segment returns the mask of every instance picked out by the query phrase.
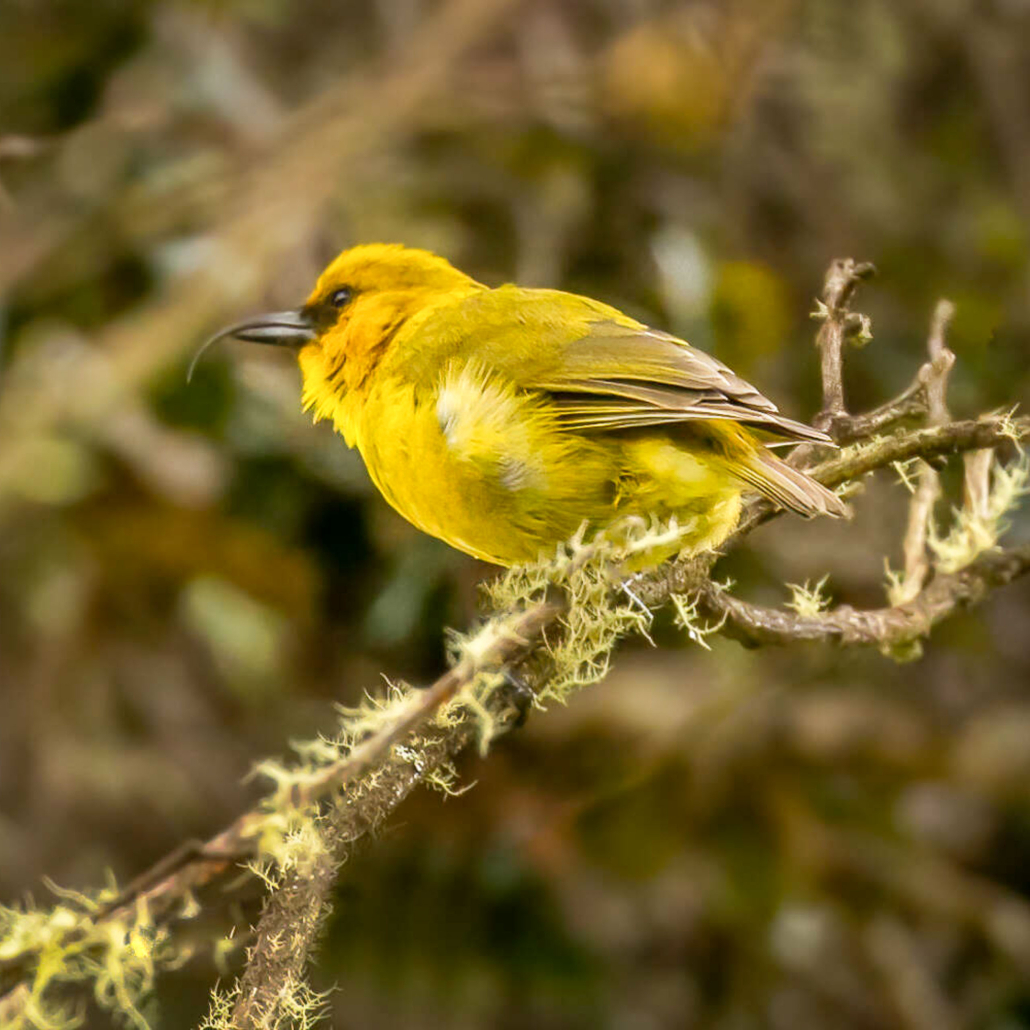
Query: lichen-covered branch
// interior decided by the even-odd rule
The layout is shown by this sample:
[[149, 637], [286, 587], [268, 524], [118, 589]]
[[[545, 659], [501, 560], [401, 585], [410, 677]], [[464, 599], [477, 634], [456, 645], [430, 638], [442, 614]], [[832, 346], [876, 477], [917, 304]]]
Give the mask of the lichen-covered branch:
[[709, 580], [702, 586], [700, 594], [703, 613], [713, 618], [724, 619], [723, 634], [752, 646], [822, 641], [845, 646], [874, 646], [889, 654], [902, 654], [912, 642], [928, 634], [935, 625], [958, 611], [979, 603], [992, 591], [1030, 572], [1030, 544], [1009, 550], [982, 554], [964, 569], [951, 574], [939, 575], [910, 601], [903, 604], [872, 610], [859, 610], [846, 605], [808, 617], [788, 611], [755, 605], [733, 597]]
[[[425, 724], [439, 709], [482, 676], [516, 661], [560, 615], [565, 605], [553, 596], [522, 611], [497, 615], [469, 639], [461, 659], [428, 689], [406, 691], [380, 726], [359, 741], [346, 741], [333, 761], [278, 776], [279, 788], [265, 803], [248, 812], [203, 844], [186, 844], [115, 896], [105, 898], [68, 932], [68, 946], [87, 950], [110, 937], [105, 927], [136, 926], [145, 912], [145, 922], [164, 925], [176, 921], [185, 900], [201, 889], [236, 872], [240, 863], [271, 857], [283, 872], [283, 883], [271, 895], [279, 900], [267, 907], [267, 933], [259, 933], [254, 952], [263, 967], [262, 982], [272, 986], [253, 995], [248, 1013], [266, 1012], [280, 984], [301, 970], [321, 920], [312, 915], [301, 920], [306, 933], [291, 938], [290, 949], [280, 950], [278, 943], [286, 909], [300, 921], [303, 911], [319, 912], [345, 848], [384, 818], [417, 784], [426, 781], [470, 741], [475, 729], [473, 721], [453, 719], [444, 732], [438, 729], [421, 739], [419, 751], [395, 752], [393, 747]], [[32, 964], [39, 957], [30, 949], [0, 963], [0, 984], [32, 973]], [[374, 769], [375, 781], [363, 783], [334, 808], [335, 816], [316, 816], [319, 804]], [[503, 720], [515, 710], [504, 690], [495, 692], [496, 719]], [[318, 862], [307, 864], [312, 853], [321, 856]]]
[[[283, 1025], [284, 1004], [291, 996], [291, 986], [302, 983], [308, 959], [328, 910], [329, 897], [339, 868], [353, 843], [368, 832], [382, 816], [400, 802], [421, 779], [452, 757], [468, 738], [468, 727], [457, 725], [453, 734], [422, 741], [417, 760], [402, 755], [411, 772], [393, 779], [389, 805], [347, 804], [345, 795], [311, 823], [299, 861], [291, 864], [274, 883], [256, 929], [256, 942], [249, 951], [247, 967], [238, 987], [231, 1026], [245, 1030]], [[490, 621], [456, 664], [425, 691], [410, 690], [393, 718], [370, 737], [310, 777], [291, 781], [287, 791], [291, 805], [300, 810], [381, 766], [394, 747], [425, 724], [446, 703], [485, 674], [514, 663], [565, 610], [564, 604], [554, 600], [541, 602], [516, 615]]]
[[940, 426], [904, 431], [844, 450], [840, 455], [820, 463], [808, 471], [824, 485], [837, 486], [898, 462], [919, 458], [928, 460], [980, 449], [996, 447], [1025, 440], [1030, 436], [1030, 416], [1010, 417], [1006, 415], [987, 415], [978, 419], [953, 422]]

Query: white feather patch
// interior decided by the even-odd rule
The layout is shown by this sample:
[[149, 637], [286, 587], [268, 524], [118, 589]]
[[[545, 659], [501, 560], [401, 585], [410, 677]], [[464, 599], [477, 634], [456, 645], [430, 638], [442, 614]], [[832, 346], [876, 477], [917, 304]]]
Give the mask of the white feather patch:
[[526, 399], [484, 368], [473, 363], [449, 367], [441, 380], [436, 407], [437, 418], [449, 448], [459, 459], [477, 464], [494, 477], [508, 490], [517, 491], [528, 488], [540, 489], [544, 486], [545, 472], [533, 442], [533, 420], [539, 416]]

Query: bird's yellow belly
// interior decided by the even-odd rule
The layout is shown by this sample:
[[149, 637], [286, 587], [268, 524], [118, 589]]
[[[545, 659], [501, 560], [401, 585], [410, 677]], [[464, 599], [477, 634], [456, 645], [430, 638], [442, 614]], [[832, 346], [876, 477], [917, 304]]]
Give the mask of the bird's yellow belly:
[[655, 558], [683, 549], [718, 545], [737, 522], [741, 486], [714, 461], [661, 433], [631, 436], [578, 434], [560, 430], [549, 415], [530, 400], [502, 388], [493, 393], [480, 382], [471, 390], [448, 394], [447, 389], [419, 398], [414, 388], [394, 382], [371, 390], [363, 403], [356, 441], [374, 482], [392, 506], [417, 527], [474, 556], [506, 566], [547, 557], [586, 523], [592, 532], [625, 515], [676, 517], [684, 531], [680, 544]]

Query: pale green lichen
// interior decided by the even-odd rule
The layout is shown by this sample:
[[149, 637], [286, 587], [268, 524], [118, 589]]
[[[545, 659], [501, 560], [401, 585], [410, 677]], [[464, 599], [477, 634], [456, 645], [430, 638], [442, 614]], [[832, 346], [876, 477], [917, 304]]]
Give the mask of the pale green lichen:
[[325, 858], [327, 850], [313, 810], [297, 809], [287, 810], [269, 815], [259, 846], [259, 858], [250, 864], [253, 871], [263, 879], [269, 889], [273, 889], [281, 883], [284, 876], [293, 872], [302, 879], [310, 876]]
[[97, 1003], [121, 1023], [146, 1030], [148, 1024], [139, 1008], [140, 1001], [150, 992], [157, 969], [172, 967], [182, 961], [182, 953], [170, 947], [168, 931], [156, 925], [141, 899], [124, 918], [95, 921], [97, 910], [116, 895], [113, 886], [91, 896], [58, 889], [63, 902], [48, 910], [0, 907], [0, 962], [31, 958], [35, 964], [26, 1002], [10, 1027], [14, 1030], [55, 1030], [78, 1025], [82, 1016], [67, 1007], [50, 1001], [48, 992], [60, 982], [92, 981]]
[[256, 858], [247, 865], [263, 881], [269, 890], [278, 886], [286, 872], [297, 871], [302, 875], [309, 873], [326, 851], [317, 824], [317, 808], [314, 804], [297, 805], [292, 800], [299, 787], [308, 783], [320, 765], [314, 758], [315, 753], [322, 759], [339, 753], [337, 749], [322, 746], [327, 742], [321, 741], [316, 749], [310, 741], [293, 747], [308, 760], [293, 768], [274, 760], [266, 760], [256, 767], [255, 772], [272, 780], [275, 788], [263, 803], [264, 812], [252, 831], [256, 839]]
[[441, 708], [439, 715], [441, 723], [445, 725], [455, 720], [471, 716], [476, 725], [478, 751], [485, 756], [494, 738], [502, 731], [503, 724], [498, 717], [504, 713], [496, 712], [491, 700], [496, 692], [505, 682], [505, 675], [495, 672], [479, 672], [463, 688], [451, 703]]
[[[328, 1014], [328, 1000], [333, 991], [317, 992], [305, 982], [291, 977], [286, 980], [276, 995], [268, 1011], [260, 1013], [261, 1025], [269, 1030], [312, 1030]], [[238, 999], [238, 984], [225, 990], [218, 986], [213, 990], [207, 1015], [197, 1030], [231, 1030], [234, 1026], [233, 1011]]]
[[199, 1026], [197, 1030], [229, 1030], [232, 1026], [232, 1014], [239, 989], [238, 983], [229, 988], [224, 990], [219, 983], [212, 989], [208, 1013], [203, 1021]]
[[[989, 469], [989, 486], [984, 497], [977, 500], [967, 498], [964, 507], [954, 510], [951, 528], [946, 535], [941, 535], [931, 514], [927, 516], [926, 545], [932, 557], [934, 569], [942, 573], [955, 573], [965, 568], [983, 553], [997, 549], [999, 540], [1008, 528], [1008, 516], [1030, 490], [1030, 459], [1020, 451], [1019, 459], [1006, 466], [993, 457]], [[922, 589], [924, 577], [893, 570], [885, 558], [885, 572], [888, 602], [894, 607], [912, 602]], [[1010, 431], [1015, 441], [1019, 429], [1012, 422]], [[1011, 420], [1011, 412], [1000, 417]], [[906, 654], [904, 660], [910, 660], [913, 654]]]
[[919, 583], [914, 583], [905, 574], [903, 570], [895, 570], [891, 567], [889, 558], [884, 556], [884, 573], [886, 581], [886, 592], [889, 604], [894, 607], [911, 601], [921, 587]]
[[814, 321], [820, 322], [824, 322], [828, 320], [830, 314], [829, 309], [825, 302], [819, 299], [815, 300], [816, 307], [814, 311], [809, 312], [809, 318]]
[[[674, 621], [677, 626], [685, 631], [691, 641], [707, 650], [712, 650], [707, 638], [720, 632], [729, 614], [724, 613], [721, 619], [716, 622], [708, 622], [700, 616], [700, 595], [671, 594], [670, 601], [674, 610]], [[728, 589], [729, 584], [712, 584], [717, 590]]]
[[1022, 453], [1018, 460], [1006, 466], [995, 460], [990, 468], [990, 487], [982, 507], [968, 505], [955, 511], [953, 525], [947, 536], [941, 537], [933, 524], [929, 524], [927, 542], [935, 557], [937, 568], [944, 573], [954, 573], [966, 567], [981, 554], [997, 548], [999, 539], [1009, 527], [1007, 516], [1019, 505], [1021, 498], [1030, 492], [1030, 458]]
[[332, 992], [328, 990], [324, 992], [315, 991], [306, 981], [290, 978], [282, 986], [275, 998], [273, 1020], [267, 1024], [277, 1030], [311, 1030], [324, 1019], [328, 1011], [328, 1000]]
[[337, 747], [348, 750], [366, 737], [371, 736], [393, 723], [401, 709], [410, 702], [412, 688], [407, 684], [383, 678], [387, 688], [380, 694], [366, 693], [360, 703], [355, 706], [336, 705], [340, 718], [337, 736], [332, 741]]
[[212, 957], [216, 967], [221, 973], [226, 974], [230, 969], [230, 958], [239, 950], [240, 942], [236, 935], [235, 925], [226, 936], [220, 938], [213, 943]]
[[1015, 418], [1018, 404], [1002, 412], [998, 415], [998, 431], [1001, 436], [1010, 440], [1020, 448], [1021, 441], [1026, 437], [1027, 433], [1016, 423]]
[[[668, 553], [681, 539], [681, 531], [675, 523], [663, 525], [629, 518], [605, 534], [585, 542], [582, 533], [560, 547], [552, 561], [512, 569], [486, 589], [494, 608], [515, 609], [543, 600], [549, 588], [556, 586], [563, 590], [569, 603], [562, 621], [562, 632], [545, 643], [552, 664], [546, 682], [538, 694], [539, 702], [556, 701], [564, 704], [574, 691], [602, 679], [607, 671], [611, 651], [617, 639], [633, 631], [647, 631], [651, 621], [650, 613], [630, 593], [617, 589], [623, 569], [650, 555]], [[619, 603], [620, 594], [627, 600]]]
[[914, 636], [903, 640], [891, 640], [880, 645], [879, 650], [882, 655], [899, 664], [911, 663], [921, 658], [924, 652], [923, 642], [918, 637]]
[[471, 789], [475, 784], [474, 782], [466, 784], [460, 788], [456, 786], [458, 779], [458, 771], [452, 762], [445, 762], [438, 765], [428, 773], [424, 780], [425, 784], [449, 797], [457, 797]]
[[897, 474], [899, 483], [911, 494], [915, 493], [917, 484], [915, 478], [916, 467], [920, 464], [921, 460], [917, 457], [908, 459], [904, 461], [895, 461], [891, 463], [891, 466]]
[[812, 587], [807, 580], [804, 584], [786, 584], [791, 592], [791, 599], [786, 603], [786, 607], [792, 610], [798, 615], [804, 618], [816, 618], [830, 607], [831, 600], [824, 591], [829, 578], [829, 573], [823, 577]]

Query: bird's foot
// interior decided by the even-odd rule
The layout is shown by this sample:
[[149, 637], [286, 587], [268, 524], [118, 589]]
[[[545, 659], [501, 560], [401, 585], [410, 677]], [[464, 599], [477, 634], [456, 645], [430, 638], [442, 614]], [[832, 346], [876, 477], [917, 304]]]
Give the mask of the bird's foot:
[[506, 695], [510, 700], [516, 712], [516, 720], [512, 723], [513, 728], [521, 728], [527, 720], [529, 712], [536, 703], [536, 693], [529, 684], [516, 673], [509, 669], [505, 669], [502, 674], [506, 688]]

